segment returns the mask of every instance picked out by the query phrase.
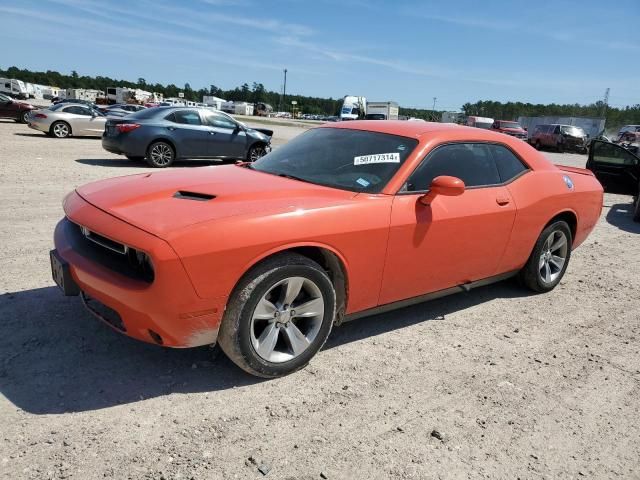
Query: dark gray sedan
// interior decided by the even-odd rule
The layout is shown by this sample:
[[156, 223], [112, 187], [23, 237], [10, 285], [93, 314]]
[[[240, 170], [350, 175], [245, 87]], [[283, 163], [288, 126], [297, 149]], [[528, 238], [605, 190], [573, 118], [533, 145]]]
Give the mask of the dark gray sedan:
[[110, 152], [123, 155], [132, 160], [146, 160], [150, 166], [161, 168], [171, 165], [176, 159], [193, 158], [239, 159], [253, 162], [270, 151], [270, 143], [273, 131], [265, 129], [254, 129], [248, 127], [222, 112], [208, 108], [170, 107], [153, 107], [116, 119], [108, 119], [102, 139], [102, 147]]

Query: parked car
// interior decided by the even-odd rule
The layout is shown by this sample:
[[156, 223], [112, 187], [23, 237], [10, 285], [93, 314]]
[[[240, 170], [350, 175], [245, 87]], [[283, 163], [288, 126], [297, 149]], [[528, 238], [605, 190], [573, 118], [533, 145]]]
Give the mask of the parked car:
[[128, 113], [126, 114], [135, 112], [146, 109], [147, 107], [141, 105], [133, 104], [113, 104], [111, 105], [102, 105], [97, 108], [102, 112], [105, 113], [116, 110], [116, 111], [120, 110]]
[[495, 120], [492, 125], [491, 129], [498, 132], [513, 136], [522, 140], [526, 141], [528, 136], [527, 132], [519, 123], [515, 121]]
[[182, 107], [157, 107], [133, 113], [122, 119], [111, 119], [107, 122], [102, 141], [103, 148], [110, 152], [123, 155], [132, 160], [146, 160], [150, 166], [160, 168], [170, 166], [176, 159], [187, 158], [208, 158], [235, 159], [254, 161], [270, 151], [271, 130], [250, 128], [222, 112], [208, 108]]
[[434, 123], [352, 121], [320, 126], [301, 134], [256, 162], [128, 176], [91, 183], [69, 194], [64, 201], [65, 218], [55, 228], [51, 265], [54, 279], [66, 295], [81, 295], [89, 310], [116, 330], [142, 341], [169, 347], [193, 347], [218, 342], [226, 354], [244, 370], [260, 377], [277, 377], [300, 369], [321, 349], [334, 323], [400, 307], [518, 275], [526, 286], [536, 292], [549, 292], [560, 282], [568, 266], [572, 250], [580, 245], [599, 221], [604, 191], [590, 170], [552, 165], [546, 157], [518, 139], [486, 130]]
[[619, 139], [626, 133], [639, 134], [640, 136], [640, 125], [626, 125], [622, 127], [619, 129], [617, 137]]
[[39, 110], [33, 113], [29, 118], [29, 127], [57, 138], [66, 138], [70, 136], [101, 136], [104, 130], [107, 117], [98, 110], [91, 108], [84, 104], [60, 103], [51, 106], [47, 109]]
[[553, 148], [561, 152], [566, 151], [575, 151], [586, 154], [587, 150], [588, 137], [582, 128], [570, 125], [552, 124], [542, 124], [536, 126], [532, 135], [529, 141], [533, 146], [539, 150], [543, 148]]
[[93, 102], [86, 100], [67, 98], [63, 99], [56, 98], [52, 99], [52, 104], [68, 103], [75, 104], [80, 104], [88, 106], [94, 109], [98, 109], [99, 107]]
[[595, 140], [591, 142], [588, 160], [586, 165], [587, 169], [591, 170], [607, 192], [632, 195], [634, 197], [633, 204], [633, 221], [640, 222], [640, 151], [638, 144], [623, 146], [610, 142]]
[[4, 94], [0, 94], [0, 118], [9, 118], [21, 123], [27, 123], [31, 112], [37, 108], [28, 103], [16, 100]]

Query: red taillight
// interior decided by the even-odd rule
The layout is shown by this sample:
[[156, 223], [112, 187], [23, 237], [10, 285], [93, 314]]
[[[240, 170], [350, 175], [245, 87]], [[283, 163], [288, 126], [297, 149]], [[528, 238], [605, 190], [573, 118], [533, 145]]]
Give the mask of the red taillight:
[[122, 124], [117, 124], [116, 126], [117, 130], [121, 133], [127, 133], [132, 131], [140, 127], [140, 125], [138, 124], [128, 123], [124, 123]]
[[47, 115], [42, 113], [38, 113], [34, 115], [34, 118], [47, 118]]

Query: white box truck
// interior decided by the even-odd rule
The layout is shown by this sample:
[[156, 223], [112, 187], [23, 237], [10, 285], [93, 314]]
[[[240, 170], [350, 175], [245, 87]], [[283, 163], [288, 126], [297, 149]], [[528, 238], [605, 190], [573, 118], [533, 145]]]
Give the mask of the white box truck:
[[385, 102], [367, 102], [365, 119], [370, 120], [398, 120], [399, 108], [397, 102], [389, 101]]

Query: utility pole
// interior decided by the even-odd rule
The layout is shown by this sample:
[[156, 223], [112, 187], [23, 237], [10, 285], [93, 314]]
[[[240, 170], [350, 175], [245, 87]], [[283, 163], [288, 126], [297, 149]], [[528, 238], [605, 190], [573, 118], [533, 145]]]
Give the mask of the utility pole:
[[433, 102], [432, 111], [435, 111], [435, 109], [437, 97], [433, 97]]
[[285, 108], [286, 110], [286, 82], [287, 74], [287, 70], [285, 67], [284, 72], [284, 79], [283, 98], [283, 105]]
[[606, 118], [606, 113], [608, 106], [608, 102], [609, 98], [610, 88], [607, 88], [605, 92], [603, 103], [602, 111], [602, 115], [600, 115], [604, 118]]

